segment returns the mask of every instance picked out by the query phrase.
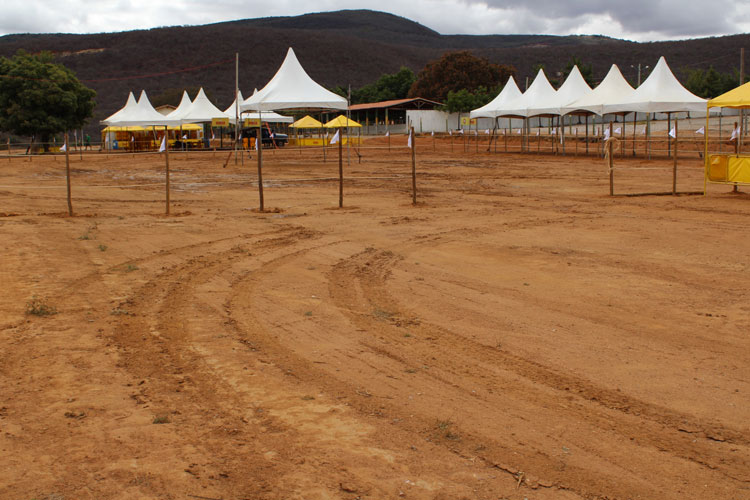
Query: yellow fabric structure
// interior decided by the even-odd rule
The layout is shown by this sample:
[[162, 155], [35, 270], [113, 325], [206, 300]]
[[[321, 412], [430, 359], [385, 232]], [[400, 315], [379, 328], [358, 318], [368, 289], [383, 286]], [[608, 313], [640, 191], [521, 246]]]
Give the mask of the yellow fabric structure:
[[708, 101], [707, 108], [717, 107], [738, 108], [745, 108], [750, 107], [750, 82], [749, 82]]
[[[110, 127], [105, 127], [102, 132], [104, 133], [111, 132], [138, 132], [151, 131], [153, 127], [132, 126], [124, 126], [122, 127], [112, 126]], [[203, 126], [199, 124], [182, 124], [182, 131], [188, 131], [203, 130]], [[180, 126], [170, 126], [167, 130], [180, 130]], [[154, 127], [158, 131], [163, 130], [163, 126]]]
[[308, 115], [291, 124], [290, 127], [297, 128], [308, 128], [312, 129], [317, 128], [322, 128], [323, 124], [319, 121], [315, 119]]
[[325, 128], [337, 128], [356, 127], [360, 127], [362, 125], [350, 119], [349, 118], [347, 126], [347, 119], [345, 115], [340, 115], [335, 118], [331, 120], [324, 125]]
[[708, 155], [708, 129], [709, 117], [708, 112], [711, 108], [722, 107], [738, 109], [745, 109], [750, 108], [750, 81], [707, 102], [706, 130], [704, 151], [705, 163], [705, 182], [743, 184], [750, 184], [750, 157], [733, 154], [716, 154]]

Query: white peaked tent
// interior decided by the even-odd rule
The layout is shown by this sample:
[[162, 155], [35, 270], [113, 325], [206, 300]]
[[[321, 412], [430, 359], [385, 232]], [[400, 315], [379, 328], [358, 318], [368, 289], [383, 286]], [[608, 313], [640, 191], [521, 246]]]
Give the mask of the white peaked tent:
[[143, 89], [135, 106], [126, 107], [112, 119], [108, 119], [106, 125], [119, 126], [166, 126], [179, 125], [179, 120], [172, 119], [163, 115], [154, 109]]
[[508, 103], [513, 101], [522, 96], [522, 93], [518, 87], [512, 75], [510, 77], [503, 89], [491, 102], [482, 107], [471, 111], [470, 116], [472, 118], [483, 117], [496, 118], [500, 110], [504, 109]]
[[225, 116], [223, 112], [213, 105], [207, 97], [202, 87], [201, 87], [196, 97], [191, 104], [179, 118], [182, 123], [193, 123], [210, 122], [215, 118], [222, 118]]
[[706, 108], [706, 100], [696, 96], [683, 87], [675, 77], [669, 68], [664, 57], [662, 56], [647, 79], [627, 97], [622, 97], [618, 100], [605, 104], [603, 108], [603, 113], [642, 112], [646, 113], [669, 112], [704, 112]]
[[132, 112], [132, 108], [133, 110], [137, 104], [134, 94], [130, 92], [127, 100], [125, 106], [104, 120], [99, 122], [107, 126], [112, 125], [122, 116], [124, 116]]
[[237, 97], [228, 108], [224, 111], [224, 115], [232, 120], [232, 124], [237, 117], [237, 112], [241, 112], [237, 106], [237, 102], [242, 103], [244, 99], [242, 95], [241, 91], [238, 90], [238, 95]]
[[169, 119], [175, 119], [180, 120], [186, 113], [192, 104], [192, 103], [187, 92], [183, 90], [183, 94], [180, 102], [177, 108], [167, 115]]
[[627, 100], [634, 90], [622, 75], [617, 65], [613, 64], [608, 73], [599, 85], [588, 94], [565, 105], [562, 110], [565, 113], [580, 112], [585, 111], [599, 115], [603, 115], [605, 106], [619, 100]]
[[240, 107], [242, 111], [258, 111], [263, 112], [284, 109], [308, 109], [312, 108], [345, 110], [349, 106], [346, 99], [324, 88], [309, 77], [298, 61], [291, 46], [284, 61], [277, 72], [265, 87], [243, 102]]
[[563, 115], [567, 113], [563, 109], [566, 105], [575, 100], [587, 96], [592, 91], [582, 75], [576, 64], [571, 71], [565, 81], [557, 91], [555, 95], [554, 105], [547, 108], [536, 108], [534, 114], [544, 114]]
[[[261, 114], [263, 122], [276, 123], [293, 123], [293, 117], [280, 115], [280, 114], [272, 112], [265, 112]], [[234, 123], [236, 110], [235, 112], [236, 99], [223, 113]], [[241, 113], [241, 119], [258, 119], [258, 113]], [[239, 93], [239, 100], [242, 104], [243, 98], [240, 90]]]
[[542, 68], [540, 69], [531, 85], [520, 97], [508, 103], [504, 108], [499, 111], [497, 116], [514, 116], [527, 117], [536, 116], [543, 113], [534, 112], [538, 109], [544, 109], [554, 106], [556, 98], [556, 92], [547, 79]]

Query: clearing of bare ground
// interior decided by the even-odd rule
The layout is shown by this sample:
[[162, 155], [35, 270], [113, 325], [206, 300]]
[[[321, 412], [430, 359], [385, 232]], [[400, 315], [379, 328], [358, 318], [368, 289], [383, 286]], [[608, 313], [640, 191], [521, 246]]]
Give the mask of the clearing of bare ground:
[[[255, 157], [223, 167], [227, 153], [171, 154], [172, 216], [164, 215], [164, 158], [157, 155], [71, 155], [74, 217], [67, 216], [63, 157], [0, 158], [0, 389], [0, 499], [529, 499], [734, 499], [750, 499], [750, 234], [750, 194], [710, 185], [708, 195], [610, 197], [608, 172], [602, 158], [463, 152], [445, 142], [418, 141], [418, 205], [411, 206], [410, 154], [404, 147], [389, 150], [381, 137], [345, 159], [344, 209], [338, 208], [338, 166], [334, 152], [283, 150], [264, 153], [265, 212], [258, 211]], [[616, 159], [615, 193], [671, 191], [672, 160]], [[678, 190], [702, 191], [702, 161], [687, 155], [679, 161]]]

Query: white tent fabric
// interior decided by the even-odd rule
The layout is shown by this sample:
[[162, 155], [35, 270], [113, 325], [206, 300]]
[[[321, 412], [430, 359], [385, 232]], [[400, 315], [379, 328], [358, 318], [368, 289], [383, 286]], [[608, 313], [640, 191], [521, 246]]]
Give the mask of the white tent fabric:
[[137, 103], [133, 93], [130, 92], [127, 100], [125, 106], [105, 119], [100, 122], [101, 123], [109, 126], [116, 122], [120, 117], [130, 113], [135, 107]]
[[513, 76], [511, 76], [501, 92], [489, 103], [484, 106], [471, 111], [470, 116], [472, 118], [482, 117], [497, 118], [499, 110], [504, 109], [506, 105], [522, 96], [522, 93], [518, 87]]
[[179, 117], [180, 123], [192, 123], [209, 122], [215, 118], [222, 118], [226, 115], [209, 101], [205, 93], [202, 87], [201, 87], [196, 97], [187, 109], [184, 114]]
[[242, 95], [241, 91], [238, 90], [238, 95], [237, 97], [228, 108], [224, 111], [224, 115], [229, 118], [233, 123], [237, 116], [236, 115], [237, 111], [242, 112], [236, 107], [238, 100], [241, 105], [244, 99]]
[[[280, 115], [280, 114], [272, 112], [265, 112], [261, 114], [263, 122], [276, 123], [293, 123], [293, 117]], [[227, 117], [234, 123], [236, 110], [235, 112], [236, 99], [224, 112]], [[249, 113], [240, 111], [241, 119], [258, 119], [258, 113]], [[240, 104], [243, 100], [241, 91], [238, 94]], [[255, 91], [257, 94], [257, 89]]]
[[167, 117], [171, 119], [175, 119], [179, 120], [186, 114], [192, 103], [187, 92], [184, 90], [181, 100], [177, 108], [170, 113]]
[[179, 120], [172, 119], [163, 115], [154, 109], [147, 96], [143, 89], [135, 106], [127, 107], [123, 109], [123, 113], [119, 115], [113, 120], [110, 120], [105, 124], [113, 126], [166, 126], [179, 125]]
[[565, 115], [563, 110], [564, 106], [575, 100], [583, 97], [589, 94], [592, 90], [586, 82], [576, 64], [571, 71], [565, 81], [557, 91], [553, 102], [554, 106], [542, 107], [535, 106], [530, 112], [530, 116], [539, 115]]
[[605, 106], [616, 101], [627, 100], [634, 90], [622, 75], [617, 65], [613, 64], [608, 73], [599, 85], [588, 94], [565, 105], [562, 110], [565, 113], [586, 111], [600, 115], [603, 115]]
[[544, 109], [555, 106], [556, 100], [556, 92], [547, 79], [542, 68], [540, 69], [531, 85], [520, 97], [508, 103], [504, 109], [498, 110], [497, 116], [510, 116], [529, 117], [539, 115], [540, 113], [533, 112], [536, 109]]
[[648, 113], [667, 112], [705, 112], [707, 101], [691, 93], [680, 84], [669, 68], [664, 57], [662, 56], [647, 79], [634, 91], [627, 97], [604, 105], [603, 113], [640, 112]]
[[241, 104], [241, 110], [261, 112], [283, 109], [306, 109], [313, 108], [336, 109], [346, 110], [348, 106], [346, 99], [322, 87], [309, 77], [300, 64], [296, 57], [291, 46], [284, 61], [275, 75], [262, 89]]

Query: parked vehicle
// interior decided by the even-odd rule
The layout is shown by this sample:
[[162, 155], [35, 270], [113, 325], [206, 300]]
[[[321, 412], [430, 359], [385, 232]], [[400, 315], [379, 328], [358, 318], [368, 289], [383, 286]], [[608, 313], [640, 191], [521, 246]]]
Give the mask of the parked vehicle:
[[[275, 143], [275, 147], [284, 147], [288, 141], [288, 135], [286, 134], [275, 132], [264, 127], [262, 129], [262, 144], [264, 148], [273, 148]], [[242, 138], [256, 138], [258, 128], [244, 128], [242, 131]]]

